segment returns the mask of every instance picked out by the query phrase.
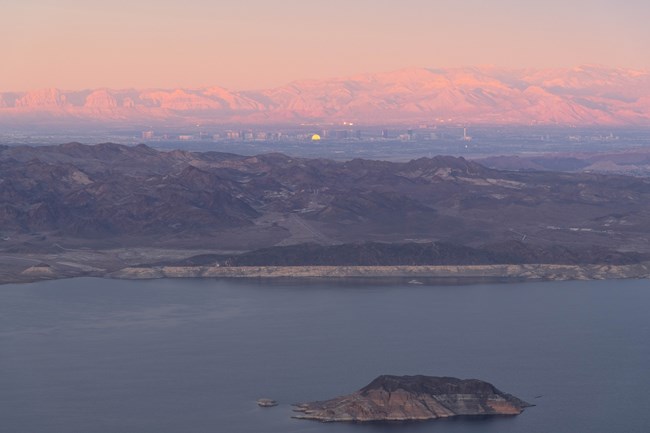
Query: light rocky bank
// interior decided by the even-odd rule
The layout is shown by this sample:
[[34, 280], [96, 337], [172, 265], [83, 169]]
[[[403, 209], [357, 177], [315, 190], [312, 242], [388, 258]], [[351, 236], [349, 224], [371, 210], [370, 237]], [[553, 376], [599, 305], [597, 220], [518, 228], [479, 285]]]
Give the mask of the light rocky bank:
[[508, 278], [524, 280], [589, 280], [635, 278], [650, 278], [650, 262], [631, 265], [568, 265], [546, 264], [509, 265], [417, 266], [243, 266], [239, 267], [217, 266], [170, 266], [148, 267], [127, 267], [106, 275], [112, 278], [129, 279], [185, 278], [307, 278], [311, 277], [328, 278], [379, 277], [414, 278]]

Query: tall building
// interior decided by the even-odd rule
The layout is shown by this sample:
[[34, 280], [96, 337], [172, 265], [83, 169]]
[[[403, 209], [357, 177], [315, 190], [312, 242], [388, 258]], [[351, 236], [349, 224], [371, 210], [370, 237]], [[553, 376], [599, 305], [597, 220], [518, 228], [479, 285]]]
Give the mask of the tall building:
[[465, 141], [471, 141], [472, 139], [472, 137], [468, 135], [467, 134], [467, 128], [463, 128], [463, 135], [462, 140]]

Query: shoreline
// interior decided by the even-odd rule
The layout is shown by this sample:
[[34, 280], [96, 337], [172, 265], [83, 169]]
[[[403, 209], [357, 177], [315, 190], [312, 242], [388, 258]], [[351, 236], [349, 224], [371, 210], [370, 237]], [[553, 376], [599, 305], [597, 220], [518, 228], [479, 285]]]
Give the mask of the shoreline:
[[441, 265], [419, 266], [250, 266], [232, 267], [210, 266], [192, 266], [128, 267], [108, 274], [108, 278], [125, 279], [190, 278], [325, 278], [329, 279], [346, 278], [428, 278], [481, 279], [546, 280], [593, 280], [635, 278], [650, 278], [650, 262], [629, 265], [579, 265], [533, 264], [515, 265], [511, 264], [493, 265]]
[[97, 269], [73, 272], [59, 272], [50, 266], [33, 266], [13, 275], [5, 275], [0, 280], [0, 284], [13, 284], [81, 277], [91, 277], [129, 280], [175, 278], [204, 278], [288, 280], [311, 279], [341, 280], [346, 279], [366, 279], [411, 280], [405, 282], [415, 284], [443, 285], [448, 284], [473, 284], [487, 282], [520, 282], [543, 281], [587, 280], [650, 279], [650, 261], [636, 264], [626, 265], [592, 264], [584, 265], [536, 264], [460, 265], [388, 266], [244, 266], [236, 267], [214, 266], [130, 266], [110, 271]]

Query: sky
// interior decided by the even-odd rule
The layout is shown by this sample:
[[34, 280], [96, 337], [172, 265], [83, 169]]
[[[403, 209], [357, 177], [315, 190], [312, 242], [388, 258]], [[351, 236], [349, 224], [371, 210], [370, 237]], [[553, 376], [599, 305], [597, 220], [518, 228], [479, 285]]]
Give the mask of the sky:
[[513, 68], [553, 68], [592, 64], [650, 70], [650, 2], [645, 0], [236, 0], [0, 0], [0, 91], [20, 91], [50, 87], [71, 90], [102, 87], [115, 88], [160, 88], [220, 86], [233, 90], [270, 88], [301, 79], [318, 79], [372, 72], [382, 72], [411, 67], [452, 67], [476, 65], [490, 65]]

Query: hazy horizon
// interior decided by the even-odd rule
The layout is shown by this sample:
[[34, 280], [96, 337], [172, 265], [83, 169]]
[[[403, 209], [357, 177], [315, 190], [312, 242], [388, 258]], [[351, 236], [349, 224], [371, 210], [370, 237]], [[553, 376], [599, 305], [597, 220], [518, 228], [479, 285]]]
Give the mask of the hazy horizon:
[[616, 2], [611, 0], [563, 2], [557, 0], [520, 3], [509, 0], [496, 0], [487, 4], [473, 0], [428, 2], [421, 0], [406, 0], [398, 6], [390, 2], [362, 0], [353, 3], [336, 0], [310, 3], [282, 0], [270, 4], [257, 0], [236, 3], [230, 0], [215, 4], [198, 0], [129, 3], [125, 1], [103, 3], [74, 0], [27, 0], [4, 6], [0, 22], [0, 47], [5, 65], [0, 91], [24, 91], [43, 88], [78, 90], [90, 88], [196, 88], [217, 85], [232, 90], [271, 88], [304, 79], [319, 79], [391, 71], [413, 67], [459, 67], [475, 65], [495, 65], [506, 68], [566, 68], [587, 64], [646, 70], [650, 69], [650, 57], [643, 56], [650, 34], [645, 18], [650, 15], [650, 5], [640, 1]]

